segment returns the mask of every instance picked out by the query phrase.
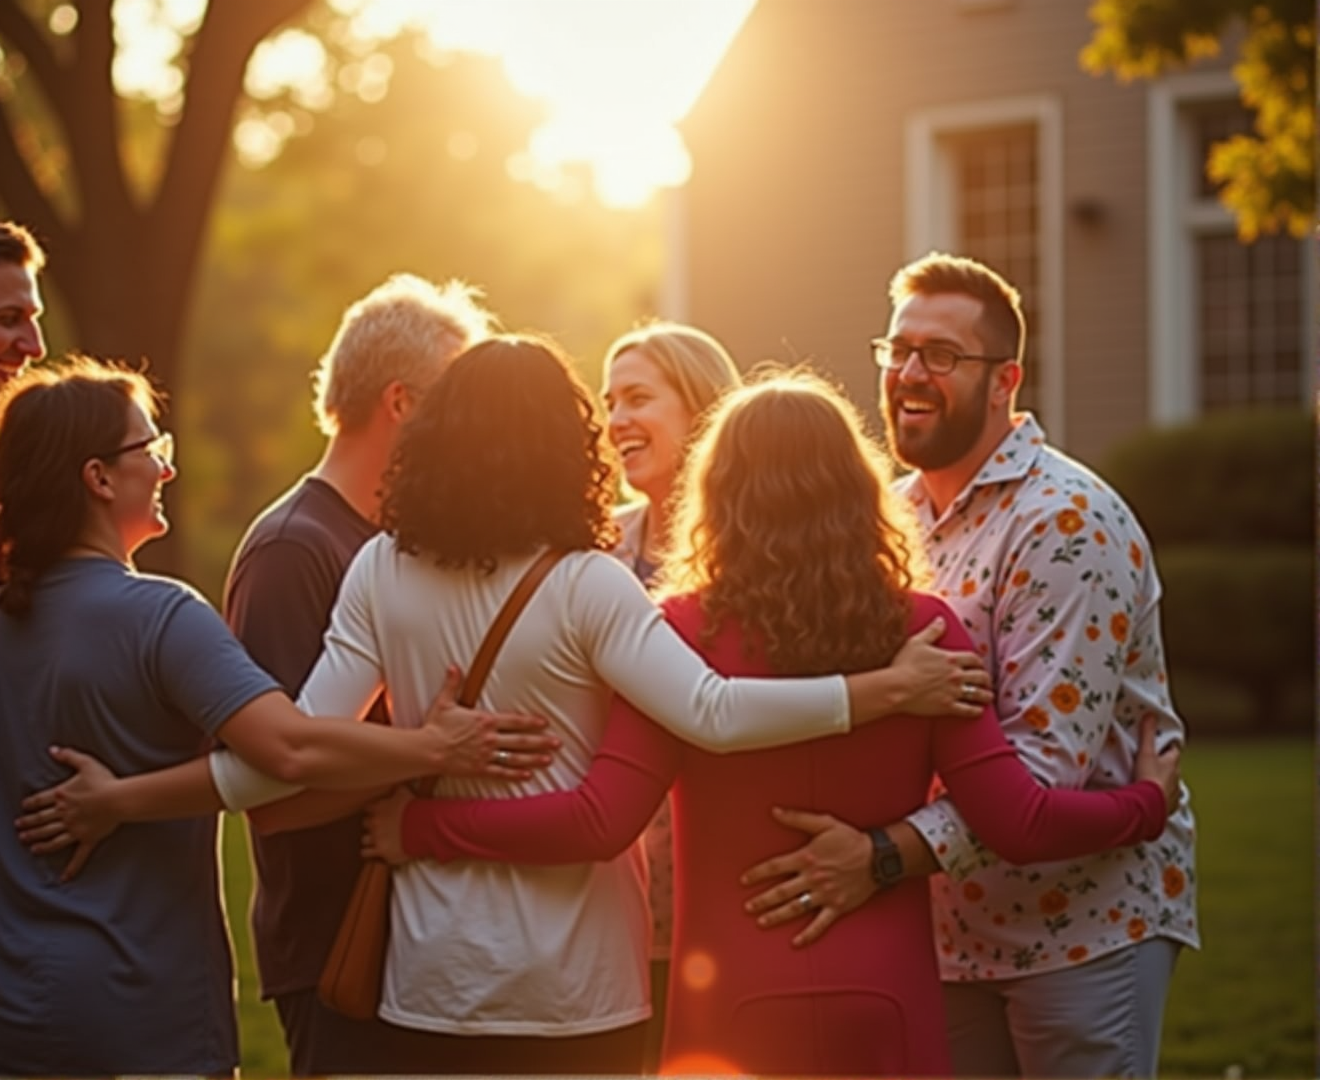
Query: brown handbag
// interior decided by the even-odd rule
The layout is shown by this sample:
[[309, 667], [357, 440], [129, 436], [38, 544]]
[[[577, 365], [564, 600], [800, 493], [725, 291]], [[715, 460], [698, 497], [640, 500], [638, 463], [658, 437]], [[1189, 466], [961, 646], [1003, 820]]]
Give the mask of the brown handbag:
[[[364, 861], [318, 984], [318, 994], [323, 1004], [348, 1017], [361, 1020], [375, 1017], [379, 1006], [388, 940], [392, 871], [387, 863], [375, 859]], [[474, 703], [505, 637], [539, 584], [564, 554], [556, 551], [545, 551], [524, 574], [499, 611], [480, 646], [456, 699], [459, 704], [470, 708]]]

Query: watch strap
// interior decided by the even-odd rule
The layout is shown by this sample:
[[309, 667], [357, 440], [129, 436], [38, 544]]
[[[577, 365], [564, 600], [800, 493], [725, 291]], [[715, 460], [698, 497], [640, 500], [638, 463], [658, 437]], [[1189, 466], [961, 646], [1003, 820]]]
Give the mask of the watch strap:
[[904, 873], [903, 859], [900, 851], [885, 829], [873, 829], [868, 832], [872, 845], [871, 873], [874, 881], [880, 890], [888, 889], [902, 880]]

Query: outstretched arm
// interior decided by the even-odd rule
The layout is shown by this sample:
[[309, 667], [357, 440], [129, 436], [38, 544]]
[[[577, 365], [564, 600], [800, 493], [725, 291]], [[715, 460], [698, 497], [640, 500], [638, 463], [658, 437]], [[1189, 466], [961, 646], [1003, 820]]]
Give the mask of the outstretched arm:
[[[528, 752], [527, 746], [556, 745], [557, 739], [539, 733], [545, 721], [460, 709], [455, 717], [440, 709], [434, 721], [416, 729], [398, 729], [340, 719], [309, 718], [300, 713], [282, 692], [270, 691], [245, 704], [218, 728], [219, 737], [286, 782], [356, 790], [366, 784], [389, 784], [412, 777], [465, 768], [492, 778], [526, 777], [527, 771], [497, 762], [495, 752], [506, 747], [520, 760], [529, 754], [545, 759], [543, 751]], [[117, 779], [90, 756], [58, 750], [56, 756], [76, 770], [69, 780], [26, 798], [17, 825], [22, 840], [41, 853], [79, 844], [93, 846], [121, 822], [197, 816], [216, 812], [223, 807], [207, 755], [164, 769]], [[73, 873], [87, 857], [81, 853]]]
[[626, 850], [651, 819], [677, 773], [682, 745], [618, 696], [613, 701], [605, 735], [580, 786], [571, 790], [513, 799], [416, 799], [401, 791], [367, 808], [363, 854], [396, 864], [424, 856], [442, 861], [466, 858], [538, 864], [551, 864], [610, 860]]

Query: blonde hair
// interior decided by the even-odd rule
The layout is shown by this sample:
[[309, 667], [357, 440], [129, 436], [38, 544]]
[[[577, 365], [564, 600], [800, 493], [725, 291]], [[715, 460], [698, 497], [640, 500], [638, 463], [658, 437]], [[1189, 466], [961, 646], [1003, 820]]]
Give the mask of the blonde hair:
[[439, 286], [412, 274], [396, 274], [347, 308], [331, 344], [314, 372], [315, 410], [321, 430], [327, 435], [364, 427], [387, 384], [397, 380], [420, 391], [433, 380], [441, 364], [492, 333], [495, 319], [479, 302], [481, 291], [456, 279]]
[[671, 534], [673, 545], [661, 573], [661, 592], [699, 592], [709, 641], [732, 618], [744, 628], [746, 640], [758, 642], [775, 672], [802, 674], [860, 670], [889, 663], [907, 636], [911, 589], [923, 567], [909, 521], [890, 497], [891, 460], [866, 432], [858, 411], [836, 388], [806, 369], [755, 372], [749, 384], [729, 392], [716, 406], [684, 466]]
[[614, 361], [626, 351], [636, 350], [653, 363], [678, 394], [688, 412], [694, 419], [704, 412], [729, 388], [738, 384], [741, 378], [739, 370], [725, 347], [713, 336], [694, 327], [671, 322], [656, 321], [626, 333], [614, 341], [606, 352], [604, 367], [607, 374]]

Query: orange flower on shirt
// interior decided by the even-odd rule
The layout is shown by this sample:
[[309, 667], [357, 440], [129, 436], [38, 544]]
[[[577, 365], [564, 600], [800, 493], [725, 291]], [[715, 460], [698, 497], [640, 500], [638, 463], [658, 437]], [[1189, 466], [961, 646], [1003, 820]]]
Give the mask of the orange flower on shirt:
[[1071, 962], [1077, 963], [1085, 960], [1089, 954], [1089, 949], [1083, 945], [1078, 945], [1071, 948], [1067, 951], [1067, 959]]
[[1081, 494], [1076, 494], [1071, 497], [1070, 501], [1078, 510], [1085, 510], [1089, 508], [1089, 503], [1085, 495]]
[[981, 900], [984, 896], [984, 888], [978, 882], [970, 881], [964, 884], [962, 890], [964, 898], [971, 902], [976, 902]]
[[1110, 625], [1110, 631], [1112, 636], [1116, 642], [1122, 643], [1126, 641], [1129, 629], [1129, 620], [1127, 615], [1122, 612], [1116, 612], [1111, 616]]
[[1076, 510], [1068, 509], [1060, 512], [1056, 517], [1056, 524], [1060, 532], [1067, 536], [1074, 535], [1082, 530], [1084, 526], [1084, 519]]
[[1038, 706], [1030, 706], [1023, 712], [1023, 720], [1032, 730], [1042, 731], [1047, 729], [1050, 724], [1049, 714], [1042, 708]]
[[1084, 633], [1088, 640], [1093, 641], [1097, 640], [1100, 636], [1100, 632], [1099, 628], [1093, 625], [1088, 625], [1085, 629]]
[[1041, 895], [1039, 902], [1040, 909], [1044, 915], [1056, 915], [1067, 909], [1069, 902], [1067, 895], [1059, 889], [1050, 889]]
[[1011, 581], [1011, 585], [1016, 588], [1020, 588], [1024, 586], [1029, 582], [1031, 577], [1030, 572], [1024, 569], [1018, 569], [1012, 576]]
[[970, 596], [975, 592], [976, 588], [975, 580], [971, 578], [965, 578], [961, 584], [960, 591], [962, 596]]
[[1060, 683], [1050, 691], [1049, 698], [1054, 707], [1064, 714], [1072, 714], [1081, 702], [1081, 695], [1078, 689], [1070, 683]]
[[1146, 936], [1147, 926], [1145, 920], [1139, 917], [1134, 917], [1129, 920], [1127, 927], [1127, 935], [1131, 940], [1136, 941], [1142, 940]]
[[1185, 888], [1186, 880], [1184, 872], [1176, 866], [1167, 866], [1164, 870], [1162, 876], [1163, 889], [1166, 896], [1171, 899], [1175, 898], [1182, 894]]
[[1144, 561], [1144, 557], [1140, 547], [1136, 541], [1131, 541], [1129, 549], [1129, 558], [1134, 567], [1138, 569], [1142, 568]]

